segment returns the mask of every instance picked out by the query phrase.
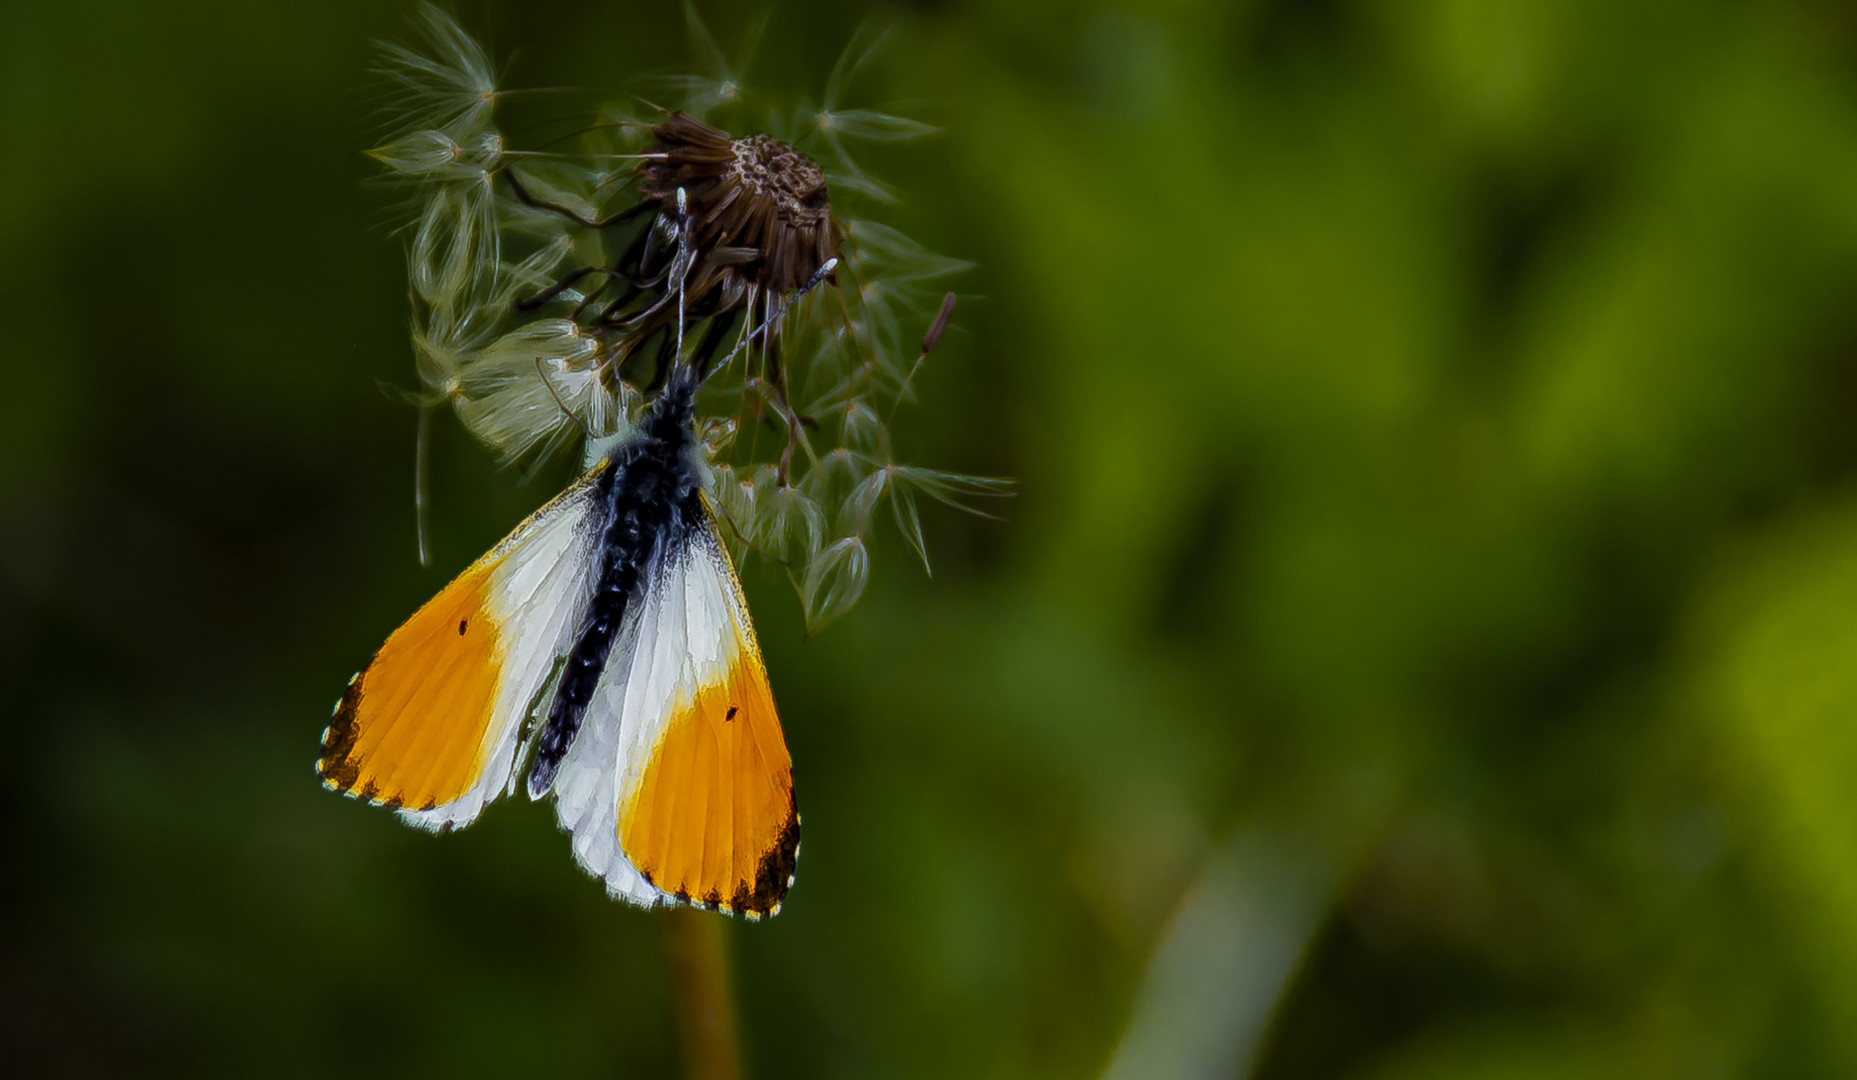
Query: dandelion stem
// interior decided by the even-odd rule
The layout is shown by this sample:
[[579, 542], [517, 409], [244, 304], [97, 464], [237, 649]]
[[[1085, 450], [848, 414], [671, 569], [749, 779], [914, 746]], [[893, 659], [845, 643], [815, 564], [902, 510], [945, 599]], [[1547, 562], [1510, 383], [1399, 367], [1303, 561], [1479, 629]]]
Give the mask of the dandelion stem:
[[736, 1080], [741, 1075], [735, 1011], [726, 945], [721, 933], [722, 921], [707, 913], [685, 908], [664, 913], [665, 948], [684, 1076], [690, 1080]]

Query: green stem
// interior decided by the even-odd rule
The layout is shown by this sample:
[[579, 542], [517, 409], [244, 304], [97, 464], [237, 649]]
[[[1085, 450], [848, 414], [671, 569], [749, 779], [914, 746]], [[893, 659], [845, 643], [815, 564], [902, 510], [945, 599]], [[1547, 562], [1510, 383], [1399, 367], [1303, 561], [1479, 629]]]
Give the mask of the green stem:
[[722, 920], [714, 915], [686, 908], [667, 911], [664, 922], [665, 948], [684, 1076], [692, 1080], [738, 1080], [741, 1075], [734, 1001], [727, 951], [722, 935]]

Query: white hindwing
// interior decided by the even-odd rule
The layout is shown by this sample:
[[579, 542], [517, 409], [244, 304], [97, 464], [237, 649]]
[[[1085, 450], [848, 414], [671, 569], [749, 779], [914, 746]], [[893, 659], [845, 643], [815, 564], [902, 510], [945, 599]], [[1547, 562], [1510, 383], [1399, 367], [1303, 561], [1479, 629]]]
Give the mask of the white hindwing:
[[488, 557], [498, 559], [486, 596], [486, 609], [498, 626], [501, 667], [490, 721], [483, 738], [484, 771], [458, 799], [426, 810], [403, 808], [397, 812], [406, 823], [435, 831], [469, 824], [494, 798], [514, 790], [524, 724], [552, 673], [556, 659], [570, 647], [592, 596], [601, 536], [591, 513], [598, 505], [593, 473], [589, 473], [521, 524]]
[[662, 544], [644, 570], [637, 601], [626, 614], [606, 668], [590, 702], [581, 729], [564, 758], [554, 786], [560, 825], [572, 834], [575, 858], [586, 871], [604, 880], [611, 895], [648, 907], [670, 899], [647, 881], [622, 851], [619, 835], [621, 809], [641, 780], [659, 736], [681, 702], [688, 702], [698, 687], [721, 680], [744, 641], [753, 641], [747, 612], [713, 523], [706, 513], [680, 548]]

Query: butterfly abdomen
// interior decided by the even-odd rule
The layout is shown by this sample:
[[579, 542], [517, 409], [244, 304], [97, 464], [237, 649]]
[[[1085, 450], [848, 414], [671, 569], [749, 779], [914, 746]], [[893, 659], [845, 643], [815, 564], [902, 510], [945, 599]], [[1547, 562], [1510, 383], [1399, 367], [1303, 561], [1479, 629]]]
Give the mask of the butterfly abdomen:
[[606, 464], [600, 487], [601, 511], [605, 518], [600, 565], [582, 629], [572, 645], [547, 719], [538, 740], [527, 788], [534, 799], [547, 793], [576, 734], [602, 675], [627, 610], [638, 592], [641, 572], [662, 548], [678, 548], [700, 509], [700, 478], [691, 455], [694, 385], [674, 376], [634, 436], [621, 445]]

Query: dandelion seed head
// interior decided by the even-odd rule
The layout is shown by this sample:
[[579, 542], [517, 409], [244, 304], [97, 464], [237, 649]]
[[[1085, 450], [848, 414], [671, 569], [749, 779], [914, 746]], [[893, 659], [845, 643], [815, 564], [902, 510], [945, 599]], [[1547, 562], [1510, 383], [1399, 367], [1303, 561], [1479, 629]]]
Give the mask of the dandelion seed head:
[[814, 160], [766, 134], [737, 138], [682, 113], [674, 113], [650, 129], [654, 139], [646, 151], [659, 157], [643, 162], [639, 170], [639, 195], [658, 202], [664, 210], [674, 210], [678, 190], [686, 193], [695, 227], [693, 242], [699, 251], [727, 250], [716, 273], [787, 295], [802, 286], [820, 266], [838, 253], [843, 233], [833, 218], [824, 171]]
[[[686, 364], [707, 375], [695, 430], [709, 497], [737, 554], [769, 558], [789, 573], [811, 630], [849, 611], [868, 583], [873, 530], [886, 503], [906, 544], [928, 565], [917, 504], [920, 495], [956, 505], [1004, 490], [1000, 483], [901, 464], [893, 456], [890, 426], [950, 318], [942, 281], [970, 265], [934, 254], [861, 211], [895, 198], [847, 152], [852, 143], [905, 141], [935, 130], [919, 121], [846, 105], [852, 82], [874, 56], [874, 40], [856, 41], [827, 80], [822, 106], [765, 107], [742, 80], [747, 60], [730, 65], [691, 11], [692, 40], [708, 74], [669, 80], [683, 109], [624, 104], [601, 107], [591, 128], [569, 139], [527, 144], [497, 124], [503, 99], [487, 54], [443, 12], [423, 7], [418, 46], [386, 45], [381, 69], [395, 86], [400, 119], [372, 156], [416, 195], [407, 250], [415, 355], [428, 404], [448, 403], [467, 429], [512, 464], [553, 453], [587, 438], [586, 456], [616, 444], [642, 416], [671, 365]], [[771, 116], [769, 130], [726, 130], [707, 121], [708, 109], [726, 103], [731, 116]]]

